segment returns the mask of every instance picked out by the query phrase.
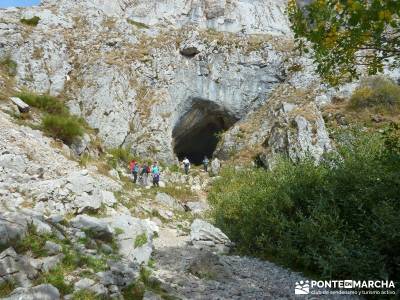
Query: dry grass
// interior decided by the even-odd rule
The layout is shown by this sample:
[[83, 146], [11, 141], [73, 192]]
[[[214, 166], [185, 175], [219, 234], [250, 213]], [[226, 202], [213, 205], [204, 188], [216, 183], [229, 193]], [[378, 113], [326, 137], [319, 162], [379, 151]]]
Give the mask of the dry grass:
[[15, 92], [14, 87], [15, 89], [15, 78], [14, 78], [16, 74], [17, 64], [9, 57], [4, 57], [0, 62], [0, 100], [4, 100], [8, 98], [14, 94]]

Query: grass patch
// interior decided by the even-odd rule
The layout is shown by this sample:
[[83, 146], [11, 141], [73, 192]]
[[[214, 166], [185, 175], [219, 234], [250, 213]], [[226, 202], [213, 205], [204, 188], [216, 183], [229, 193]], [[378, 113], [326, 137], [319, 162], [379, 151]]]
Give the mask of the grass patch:
[[23, 238], [16, 241], [11, 242], [9, 246], [12, 246], [17, 253], [25, 253], [29, 251], [36, 257], [44, 257], [48, 255], [47, 251], [44, 248], [46, 241], [52, 241], [59, 242], [55, 236], [51, 234], [42, 234], [38, 233], [36, 228], [33, 224], [29, 224], [26, 234]]
[[400, 127], [395, 127], [383, 134], [377, 133], [360, 133], [359, 129], [341, 132], [335, 137], [339, 153], [325, 158], [324, 162], [317, 166], [314, 161], [309, 160], [295, 164], [283, 159], [272, 172], [262, 169], [224, 170], [221, 179], [215, 182], [208, 198], [214, 209], [214, 221], [236, 243], [241, 252], [269, 259], [294, 269], [303, 271], [321, 279], [346, 278], [361, 280], [367, 278], [400, 281], [400, 220], [398, 216], [400, 205], [398, 198], [400, 191]]
[[139, 29], [149, 29], [151, 28], [147, 25], [141, 22], [135, 21], [131, 19], [129, 19], [126, 21], [130, 24], [135, 26]]
[[152, 258], [150, 258], [147, 265], [149, 266], [147, 267], [154, 269], [156, 264], [156, 261]]
[[11, 281], [7, 281], [1, 284], [0, 285], [0, 296], [1, 298], [6, 297], [18, 286], [13, 282]]
[[43, 275], [36, 283], [37, 285], [44, 284], [50, 284], [57, 288], [62, 295], [66, 295], [72, 293], [73, 291], [73, 285], [71, 284], [67, 284], [65, 281], [65, 270], [63, 266], [59, 266], [47, 273], [43, 274]]
[[16, 76], [17, 72], [17, 63], [13, 60], [12, 60], [10, 56], [7, 56], [0, 61], [0, 64], [5, 71], [8, 76], [12, 77]]
[[398, 112], [400, 107], [400, 86], [398, 85], [390, 79], [382, 76], [375, 76], [363, 80], [358, 88], [354, 92], [350, 99], [348, 106], [351, 109], [356, 110], [373, 109], [375, 112], [392, 113]]
[[38, 25], [40, 21], [40, 17], [36, 16], [35, 16], [31, 18], [24, 18], [20, 19], [20, 21], [22, 24], [34, 27]]
[[124, 299], [141, 300], [142, 300], [146, 289], [145, 285], [140, 281], [128, 285], [124, 290], [123, 288], [122, 294]]
[[69, 145], [73, 143], [78, 137], [82, 136], [84, 132], [85, 124], [83, 120], [74, 116], [70, 115], [69, 111], [64, 102], [50, 95], [39, 95], [25, 91], [15, 95], [29, 105], [36, 108], [45, 113], [42, 119], [41, 129], [49, 136], [60, 139], [65, 143]]
[[120, 228], [115, 228], [114, 232], [116, 236], [117, 234], [117, 236], [123, 234], [124, 232], [124, 230]]
[[123, 164], [127, 167], [129, 167], [129, 163], [133, 160], [137, 160], [137, 158], [133, 156], [129, 149], [121, 147], [117, 148], [111, 149], [108, 152], [110, 155], [108, 159], [108, 163], [112, 168], [116, 168], [119, 164]]
[[145, 233], [138, 235], [135, 240], [134, 244], [134, 248], [138, 248], [141, 247], [147, 243], [148, 241], [146, 233]]
[[151, 276], [152, 271], [148, 268], [142, 267], [140, 271], [140, 277], [138, 281], [130, 285], [124, 289], [122, 293], [125, 299], [129, 299], [136, 300], [143, 299], [144, 294], [146, 290], [149, 290], [160, 296], [162, 299], [169, 300], [176, 300], [178, 299], [167, 294], [167, 292], [161, 288], [160, 283], [156, 280], [152, 279]]
[[77, 137], [82, 136], [84, 132], [82, 124], [82, 120], [74, 116], [68, 115], [45, 115], [42, 120], [42, 124], [44, 132], [48, 135], [52, 137], [57, 138], [69, 145], [73, 143], [73, 142]]
[[195, 195], [188, 186], [178, 186], [172, 185], [168, 185], [164, 188], [163, 188], [159, 190], [167, 194], [176, 199], [186, 201], [194, 198], [196, 196]]
[[175, 164], [176, 165], [172, 165], [168, 166], [168, 167], [171, 172], [178, 173], [183, 173], [182, 167], [181, 169], [180, 166]]
[[67, 114], [68, 110], [65, 105], [64, 102], [52, 96], [48, 95], [40, 95], [26, 91], [19, 93], [15, 96], [23, 100], [27, 104], [49, 114]]
[[99, 296], [94, 293], [94, 292], [86, 290], [79, 290], [72, 295], [72, 300], [102, 300], [107, 298], [100, 296]]

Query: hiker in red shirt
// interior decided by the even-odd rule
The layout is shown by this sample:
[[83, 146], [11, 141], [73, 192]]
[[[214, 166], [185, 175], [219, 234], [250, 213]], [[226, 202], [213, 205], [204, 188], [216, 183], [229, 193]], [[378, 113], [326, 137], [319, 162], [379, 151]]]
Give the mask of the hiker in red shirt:
[[137, 181], [139, 169], [139, 164], [134, 160], [133, 159], [130, 163], [129, 167], [130, 167], [131, 174], [132, 174], [134, 178], [133, 182], [136, 183]]

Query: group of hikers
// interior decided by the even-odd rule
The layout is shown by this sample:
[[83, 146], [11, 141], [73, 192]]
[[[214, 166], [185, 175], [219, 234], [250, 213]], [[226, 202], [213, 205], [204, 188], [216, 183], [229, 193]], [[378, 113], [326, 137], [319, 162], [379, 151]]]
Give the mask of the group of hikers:
[[139, 162], [134, 161], [133, 159], [130, 163], [129, 168], [131, 173], [133, 177], [133, 182], [136, 184], [139, 178], [139, 183], [147, 187], [148, 183], [149, 176], [152, 176], [152, 180], [153, 186], [159, 186], [160, 176], [160, 169], [157, 162], [152, 163], [154, 164], [144, 162], [144, 163], [140, 165]]
[[[152, 178], [152, 182], [153, 186], [158, 187], [160, 179], [160, 169], [157, 162], [153, 162], [153, 164], [145, 162], [141, 164], [135, 160], [132, 160], [129, 165], [130, 171], [133, 177], [133, 182], [142, 184], [143, 186], [147, 186], [149, 177], [150, 175]], [[186, 156], [182, 162], [183, 168], [186, 175], [190, 173], [191, 164], [189, 160]], [[204, 171], [208, 172], [209, 159], [205, 156], [202, 162]]]

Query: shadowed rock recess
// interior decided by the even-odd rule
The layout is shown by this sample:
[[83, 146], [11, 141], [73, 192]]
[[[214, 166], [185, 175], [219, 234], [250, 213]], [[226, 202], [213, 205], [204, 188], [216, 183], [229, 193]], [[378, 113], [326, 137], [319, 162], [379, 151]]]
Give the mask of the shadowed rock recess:
[[227, 109], [217, 104], [207, 100], [199, 99], [193, 99], [191, 107], [178, 122], [173, 131], [174, 145], [174, 149], [175, 153], [180, 160], [187, 156], [194, 164], [200, 164], [205, 156], [212, 157], [219, 140], [219, 134], [230, 128], [238, 119], [234, 114]]

